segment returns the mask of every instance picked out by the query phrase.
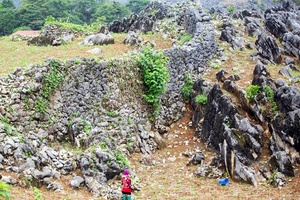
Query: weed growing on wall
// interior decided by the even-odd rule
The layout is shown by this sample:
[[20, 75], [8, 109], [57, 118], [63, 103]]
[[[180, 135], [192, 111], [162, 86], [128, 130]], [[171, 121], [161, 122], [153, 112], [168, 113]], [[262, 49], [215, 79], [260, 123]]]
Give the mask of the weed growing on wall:
[[41, 95], [41, 97], [39, 97], [36, 103], [35, 107], [38, 113], [43, 114], [44, 114], [46, 110], [48, 107], [48, 100], [49, 98], [57, 88], [63, 79], [63, 75], [60, 71], [59, 69], [61, 65], [61, 63], [55, 60], [51, 60], [49, 64], [50, 66], [50, 71], [48, 76], [44, 78], [43, 83], [43, 87]]
[[141, 68], [142, 76], [145, 87], [144, 95], [143, 96], [147, 102], [153, 106], [154, 110], [153, 118], [158, 115], [160, 104], [158, 97], [165, 92], [168, 80], [169, 80], [169, 73], [166, 65], [168, 58], [164, 56], [162, 51], [156, 51], [149, 47], [144, 47], [144, 48], [137, 58], [138, 63]]
[[191, 77], [192, 76], [189, 76], [186, 72], [184, 75], [184, 84], [181, 89], [181, 93], [183, 98], [185, 101], [189, 100], [191, 91], [192, 91], [194, 83]]
[[191, 40], [192, 38], [192, 36], [188, 34], [186, 34], [182, 36], [178, 42], [178, 45], [181, 46], [185, 43]]

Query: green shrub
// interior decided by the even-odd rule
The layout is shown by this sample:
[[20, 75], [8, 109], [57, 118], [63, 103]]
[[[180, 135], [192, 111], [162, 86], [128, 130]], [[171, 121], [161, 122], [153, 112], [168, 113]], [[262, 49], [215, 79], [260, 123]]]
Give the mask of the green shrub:
[[182, 36], [178, 42], [178, 45], [182, 46], [183, 44], [191, 40], [192, 38], [192, 36], [188, 34], [184, 34], [186, 35]]
[[230, 12], [234, 12], [235, 11], [235, 7], [231, 5], [227, 7], [227, 11]]
[[207, 104], [207, 96], [203, 94], [198, 94], [195, 99], [196, 104], [200, 104], [204, 105]]
[[11, 186], [8, 184], [2, 181], [0, 181], [0, 196], [4, 197], [6, 199], [4, 200], [8, 200], [10, 199], [10, 195], [9, 190]]
[[168, 80], [169, 80], [169, 73], [166, 65], [168, 58], [164, 56], [162, 51], [156, 51], [149, 47], [144, 47], [142, 51], [137, 58], [138, 63], [141, 68], [142, 76], [145, 87], [144, 95], [143, 96], [147, 102], [151, 104], [154, 108], [154, 112], [153, 116], [156, 117], [159, 111], [160, 105], [158, 97], [165, 92]]
[[181, 89], [181, 93], [183, 98], [185, 101], [188, 100], [189, 100], [191, 91], [192, 91], [194, 83], [191, 77], [185, 73], [184, 76], [184, 82], [185, 82]]
[[127, 165], [125, 166], [130, 167], [130, 164], [128, 160], [125, 155], [124, 155], [119, 147], [114, 151], [114, 155], [118, 163], [119, 162], [120, 164]]
[[250, 85], [250, 86], [246, 88], [246, 90], [247, 98], [249, 102], [253, 102], [254, 101], [254, 97], [258, 94], [261, 88], [261, 86], [255, 85]]
[[119, 115], [117, 113], [113, 112], [107, 112], [107, 115], [111, 117], [117, 117]]
[[277, 112], [278, 110], [278, 108], [276, 102], [274, 100], [274, 92], [270, 86], [268, 85], [263, 87], [263, 91], [265, 92], [266, 97], [269, 103], [270, 102], [272, 106], [272, 111]]
[[41, 192], [38, 188], [34, 187], [33, 186], [34, 197], [35, 195], [35, 200], [43, 200], [43, 197]]

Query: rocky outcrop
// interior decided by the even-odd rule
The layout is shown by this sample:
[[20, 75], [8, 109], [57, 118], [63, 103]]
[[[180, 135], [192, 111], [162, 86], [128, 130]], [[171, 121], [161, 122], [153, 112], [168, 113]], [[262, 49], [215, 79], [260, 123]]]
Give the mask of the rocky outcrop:
[[150, 31], [152, 31], [154, 23], [158, 20], [162, 20], [167, 15], [167, 11], [170, 6], [168, 4], [155, 1], [149, 4], [145, 9], [138, 14], [133, 13], [129, 18], [124, 18], [120, 21], [121, 20], [116, 20], [112, 22], [112, 23], [108, 25], [109, 31], [116, 33], [132, 31], [146, 33]]
[[50, 45], [54, 46], [58, 46], [64, 44], [65, 44], [69, 41], [73, 40], [75, 38], [82, 34], [76, 31], [53, 25], [50, 24], [45, 27], [40, 35], [29, 40], [28, 40], [27, 44], [29, 45], [44, 46]]
[[281, 63], [282, 60], [279, 48], [275, 40], [272, 36], [265, 34], [267, 33], [262, 32], [259, 36], [255, 43], [257, 49], [259, 53], [262, 58], [265, 58], [272, 62], [277, 64]]
[[230, 21], [225, 21], [222, 26], [222, 30], [223, 29], [221, 33], [220, 40], [222, 40], [227, 42], [232, 45], [231, 46], [233, 50], [243, 50], [245, 48], [244, 43], [245, 38], [239, 37], [237, 35], [238, 31], [235, 29]]
[[[248, 166], [260, 157], [260, 150], [262, 143], [261, 133], [262, 129], [258, 126], [253, 124], [247, 119], [238, 114], [237, 109], [228, 97], [221, 92], [219, 84], [215, 84], [209, 92], [205, 111], [202, 124], [198, 123], [197, 121], [193, 121], [200, 138], [207, 143], [207, 144], [221, 153], [223, 161], [225, 164], [225, 169], [233, 176], [237, 179], [241, 179], [254, 185], [258, 185], [255, 176], [255, 171]], [[193, 119], [198, 119], [194, 115]]]

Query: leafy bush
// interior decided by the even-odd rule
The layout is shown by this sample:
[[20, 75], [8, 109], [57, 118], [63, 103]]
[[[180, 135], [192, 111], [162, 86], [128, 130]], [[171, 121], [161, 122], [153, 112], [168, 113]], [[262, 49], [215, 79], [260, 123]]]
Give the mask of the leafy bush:
[[186, 35], [182, 36], [178, 42], [178, 45], [182, 46], [183, 44], [191, 40], [192, 38], [192, 36], [188, 34], [184, 34]]
[[167, 68], [166, 65], [168, 58], [164, 56], [162, 51], [156, 51], [149, 47], [144, 47], [142, 51], [139, 55], [137, 59], [139, 66], [140, 64], [142, 75], [143, 81], [146, 88], [143, 96], [147, 102], [151, 104], [154, 108], [154, 117], [156, 117], [158, 113], [160, 105], [158, 97], [165, 92], [168, 80], [169, 80], [169, 73]]
[[10, 198], [9, 188], [11, 187], [10, 185], [2, 181], [0, 181], [0, 196], [4, 197], [6, 199], [4, 200], [9, 200]]
[[246, 88], [246, 90], [247, 98], [249, 102], [253, 102], [254, 101], [254, 97], [258, 94], [260, 89], [261, 89], [261, 86], [255, 85], [250, 85], [250, 86]]
[[183, 98], [186, 102], [187, 99], [188, 101], [190, 96], [191, 91], [193, 88], [194, 83], [191, 77], [185, 73], [184, 76], [184, 80], [185, 82], [181, 89], [181, 93]]
[[196, 104], [200, 104], [204, 105], [207, 104], [207, 96], [203, 94], [198, 94], [195, 99]]

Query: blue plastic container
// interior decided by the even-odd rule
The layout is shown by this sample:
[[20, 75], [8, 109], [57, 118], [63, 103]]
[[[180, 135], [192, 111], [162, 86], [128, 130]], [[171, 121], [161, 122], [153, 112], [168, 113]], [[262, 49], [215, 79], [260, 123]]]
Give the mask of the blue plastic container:
[[227, 186], [229, 183], [229, 179], [227, 178], [223, 178], [218, 180], [218, 184], [222, 185], [223, 186]]

